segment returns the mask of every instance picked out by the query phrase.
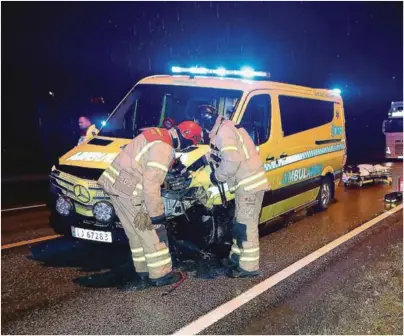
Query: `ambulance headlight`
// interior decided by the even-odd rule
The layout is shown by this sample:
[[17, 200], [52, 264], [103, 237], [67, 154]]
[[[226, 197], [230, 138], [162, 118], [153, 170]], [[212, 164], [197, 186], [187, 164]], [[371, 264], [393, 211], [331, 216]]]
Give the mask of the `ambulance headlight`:
[[112, 220], [114, 216], [114, 209], [111, 203], [104, 201], [100, 201], [95, 204], [93, 208], [93, 214], [97, 221], [104, 223], [106, 223]]
[[73, 205], [71, 201], [68, 198], [61, 196], [60, 195], [56, 202], [56, 212], [63, 216], [68, 216], [72, 213], [73, 209]]

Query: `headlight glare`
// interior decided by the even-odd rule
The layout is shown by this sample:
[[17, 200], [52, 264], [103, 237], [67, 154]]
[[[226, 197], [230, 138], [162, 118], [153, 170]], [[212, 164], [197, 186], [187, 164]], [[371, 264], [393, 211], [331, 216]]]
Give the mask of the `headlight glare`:
[[60, 215], [65, 216], [69, 216], [71, 213], [73, 209], [73, 205], [71, 201], [67, 197], [59, 196], [59, 197], [56, 202], [56, 210]]
[[93, 210], [94, 217], [95, 217], [97, 221], [105, 223], [110, 221], [113, 218], [114, 214], [114, 210], [112, 204], [108, 202], [104, 201], [100, 201], [94, 205]]

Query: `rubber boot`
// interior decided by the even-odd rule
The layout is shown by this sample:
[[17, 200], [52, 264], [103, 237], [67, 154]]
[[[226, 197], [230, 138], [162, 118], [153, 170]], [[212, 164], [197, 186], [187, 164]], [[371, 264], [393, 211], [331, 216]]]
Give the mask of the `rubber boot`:
[[178, 282], [181, 278], [181, 274], [177, 272], [171, 272], [162, 277], [157, 279], [151, 279], [151, 282], [153, 286], [158, 287], [174, 284]]
[[259, 276], [260, 274], [258, 270], [256, 271], [252, 271], [252, 272], [244, 270], [238, 266], [239, 267], [229, 269], [228, 276], [232, 278], [243, 278]]
[[221, 264], [228, 269], [230, 269], [234, 268], [238, 266], [237, 262], [236, 262], [233, 260], [229, 258], [226, 258], [221, 260]]
[[131, 292], [143, 290], [148, 288], [151, 287], [151, 283], [148, 277], [148, 273], [138, 273], [135, 278], [129, 280], [122, 284], [118, 286], [119, 289], [126, 292]]

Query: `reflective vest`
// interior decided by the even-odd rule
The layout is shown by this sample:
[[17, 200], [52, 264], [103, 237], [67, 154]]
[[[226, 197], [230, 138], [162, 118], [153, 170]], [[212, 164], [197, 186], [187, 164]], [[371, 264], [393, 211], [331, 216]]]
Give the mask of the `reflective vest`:
[[80, 137], [78, 141], [78, 145], [82, 144], [82, 143], [91, 138], [97, 135], [99, 131], [93, 123], [86, 131], [85, 134]]
[[140, 134], [143, 134], [148, 142], [151, 143], [155, 141], [161, 141], [173, 146], [172, 139], [168, 130], [167, 129], [157, 128], [150, 128], [145, 130]]

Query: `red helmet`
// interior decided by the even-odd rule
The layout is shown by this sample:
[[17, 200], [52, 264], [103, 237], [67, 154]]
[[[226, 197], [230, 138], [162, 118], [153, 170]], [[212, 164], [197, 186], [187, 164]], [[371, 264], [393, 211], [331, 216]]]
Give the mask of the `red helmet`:
[[177, 125], [177, 127], [181, 134], [183, 138], [192, 141], [193, 145], [195, 145], [199, 143], [201, 139], [202, 135], [202, 129], [196, 122], [190, 121], [184, 121]]

